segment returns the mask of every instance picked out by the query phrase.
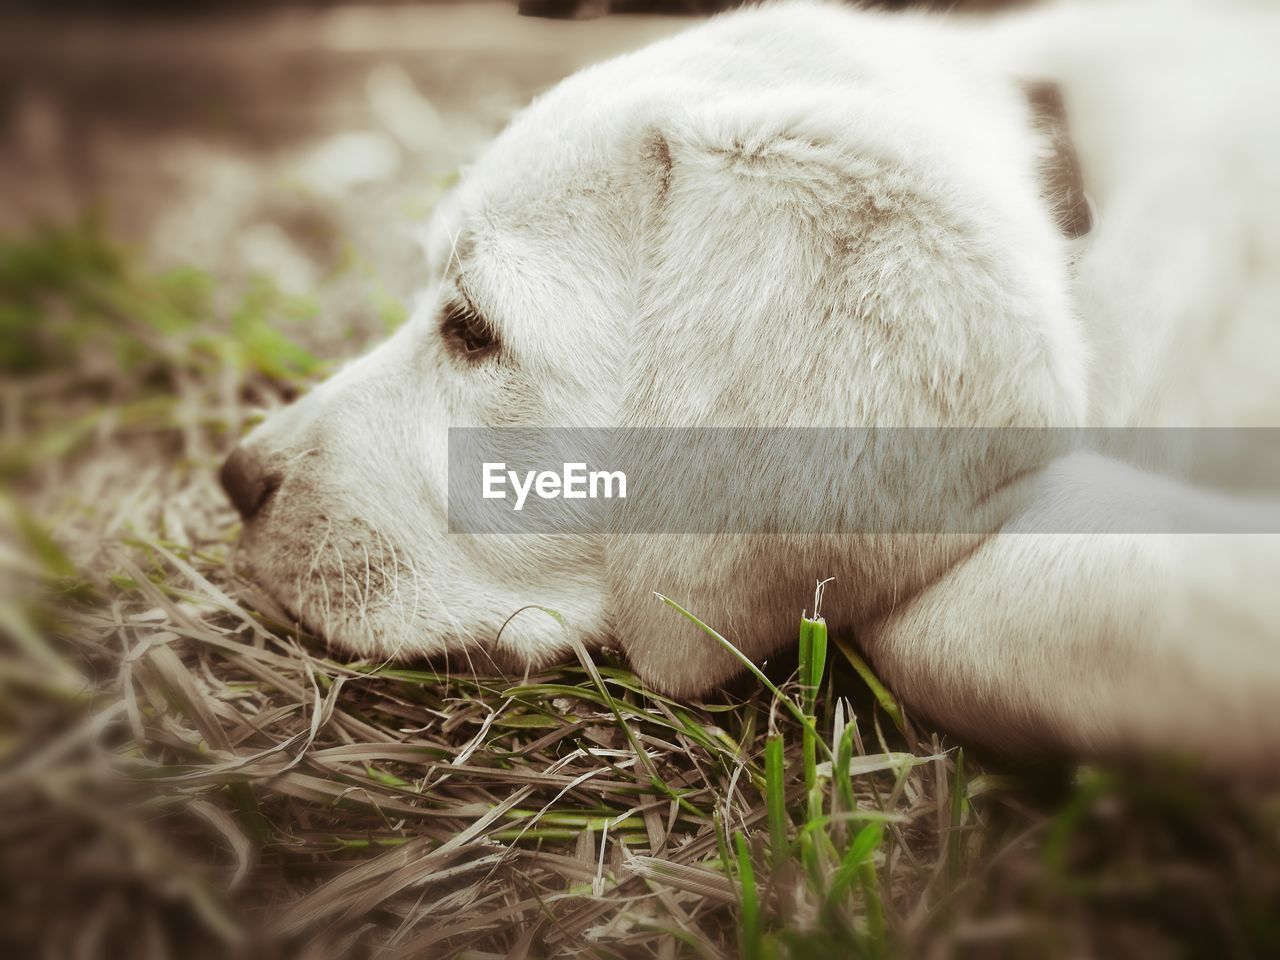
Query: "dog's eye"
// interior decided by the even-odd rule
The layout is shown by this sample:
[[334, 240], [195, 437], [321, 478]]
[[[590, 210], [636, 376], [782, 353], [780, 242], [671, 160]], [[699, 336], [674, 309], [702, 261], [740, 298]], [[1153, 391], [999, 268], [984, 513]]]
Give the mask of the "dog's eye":
[[469, 356], [477, 356], [493, 351], [497, 346], [497, 338], [489, 325], [470, 304], [459, 301], [450, 301], [443, 310], [442, 329], [445, 338], [462, 352]]

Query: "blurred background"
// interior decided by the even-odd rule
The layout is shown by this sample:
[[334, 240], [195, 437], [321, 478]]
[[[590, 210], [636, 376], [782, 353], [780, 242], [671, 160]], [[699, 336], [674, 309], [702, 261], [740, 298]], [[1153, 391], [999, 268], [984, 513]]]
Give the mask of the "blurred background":
[[[566, 666], [516, 707], [506, 691], [429, 672], [335, 663], [233, 568], [237, 519], [215, 485], [216, 464], [248, 425], [399, 324], [424, 278], [413, 233], [461, 168], [522, 104], [578, 67], [678, 30], [728, 3], [711, 0], [544, 0], [355, 4], [222, 0], [11, 0], [0, 7], [0, 905], [0, 948], [7, 957], [454, 956], [571, 955], [733, 956], [742, 910], [706, 863], [717, 851], [719, 805], [738, 777], [715, 748], [723, 736], [761, 750], [771, 706], [760, 694], [682, 712], [641, 699], [616, 663], [606, 675], [633, 703], [659, 769], [690, 807], [615, 828], [626, 842], [667, 858], [663, 884], [599, 899], [603, 874], [623, 876], [620, 848], [593, 834], [632, 809], [602, 782], [599, 794], [563, 796], [573, 775], [559, 742], [628, 750], [585, 673]], [[1030, 771], [966, 761], [870, 700], [865, 703], [867, 749], [915, 755], [908, 776], [870, 763], [863, 788], [896, 817], [873, 855], [883, 894], [860, 880], [853, 911], [882, 910], [880, 933], [858, 919], [846, 940], [803, 940], [811, 955], [916, 954], [934, 956], [1280, 956], [1280, 811], [1273, 797], [1202, 783], [1187, 771]], [[465, 853], [430, 881], [406, 871], [443, 850]], [[526, 832], [546, 804], [562, 819]], [[474, 877], [465, 867], [513, 849]], [[863, 682], [846, 666], [838, 678], [851, 690]]]
[[519, 106], [576, 68], [674, 31], [694, 16], [737, 5], [730, 0], [523, 0], [516, 2], [428, 2], [367, 5], [202, 0], [176, 5], [158, 0], [10, 0], [0, 10], [0, 183], [5, 184], [1, 229], [73, 219], [95, 210], [116, 236], [163, 262], [195, 262], [236, 274], [269, 268], [288, 290], [309, 290], [338, 266], [347, 245], [379, 262], [400, 294], [412, 289], [414, 278], [404, 267], [403, 225], [429, 211], [434, 195]]
[[406, 295], [420, 278], [413, 274], [410, 227], [421, 220], [467, 158], [525, 101], [580, 66], [671, 31], [682, 21], [647, 16], [617, 17], [570, 24], [519, 16], [511, 3], [443, 3], [360, 6], [325, 4], [185, 3], [179, 16], [168, 3], [23, 3], [5, 13], [0, 38], [0, 121], [3, 125], [4, 230], [73, 220], [91, 210], [113, 234], [158, 264], [197, 263], [230, 277], [268, 271], [289, 292], [310, 291], [357, 255], [377, 265], [396, 295]]

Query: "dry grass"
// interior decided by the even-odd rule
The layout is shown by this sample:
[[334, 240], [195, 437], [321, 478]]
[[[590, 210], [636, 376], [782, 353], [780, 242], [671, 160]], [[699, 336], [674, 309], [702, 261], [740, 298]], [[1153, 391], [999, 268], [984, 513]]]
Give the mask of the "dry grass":
[[[6, 359], [3, 526], [0, 680], [0, 901], [7, 905], [0, 941], [9, 956], [91, 957], [312, 956], [438, 957], [645, 956], [1262, 956], [1280, 953], [1280, 822], [1274, 798], [1247, 797], [1166, 764], [1145, 771], [976, 768], [937, 736], [897, 724], [835, 643], [811, 722], [833, 765], [804, 775], [802, 721], [763, 685], [701, 705], [653, 697], [608, 654], [528, 677], [477, 677], [442, 664], [389, 665], [337, 662], [234, 570], [235, 519], [214, 488], [212, 466], [257, 406], [290, 391], [319, 369], [306, 353], [267, 331], [290, 326], [297, 305], [260, 291], [238, 302], [207, 296], [198, 274], [156, 277], [140, 272], [89, 230], [6, 243], [0, 277], [15, 303], [6, 332], [26, 346]], [[772, 677], [800, 707], [810, 702], [783, 667]]]

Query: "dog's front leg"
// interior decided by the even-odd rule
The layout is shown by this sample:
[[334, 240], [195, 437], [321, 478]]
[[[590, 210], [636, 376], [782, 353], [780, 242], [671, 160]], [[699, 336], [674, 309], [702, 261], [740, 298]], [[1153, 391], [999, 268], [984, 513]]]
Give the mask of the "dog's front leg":
[[1087, 452], [1056, 461], [1021, 490], [1023, 509], [995, 535], [926, 590], [860, 631], [860, 637], [881, 672], [909, 704], [944, 727], [983, 744], [1021, 754], [1060, 750], [1097, 757], [1146, 750], [1196, 753], [1216, 762], [1260, 764], [1280, 756], [1280, 535], [1260, 533], [1156, 533], [1139, 531], [1186, 528], [1222, 531], [1277, 528], [1278, 506], [1234, 500], [1150, 475]]

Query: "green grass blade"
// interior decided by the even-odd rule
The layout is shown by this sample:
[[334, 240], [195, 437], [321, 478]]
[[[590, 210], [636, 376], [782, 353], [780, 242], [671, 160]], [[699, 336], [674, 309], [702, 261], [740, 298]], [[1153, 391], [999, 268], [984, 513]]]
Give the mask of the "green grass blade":
[[967, 773], [963, 748], [957, 751], [950, 798], [950, 827], [948, 835], [948, 866], [949, 876], [953, 884], [958, 880], [962, 870], [963, 842], [962, 830], [968, 813]]
[[[888, 952], [885, 915], [874, 862], [868, 856], [860, 864], [858, 870], [859, 879], [863, 894], [864, 904], [868, 935], [876, 955], [885, 956]], [[877, 834], [873, 846], [879, 846], [880, 838]]]
[[879, 680], [866, 662], [857, 652], [848, 641], [837, 636], [834, 641], [838, 649], [871, 690], [880, 706], [890, 718], [899, 731], [906, 734], [905, 718], [902, 710], [896, 699]]
[[802, 741], [805, 785], [808, 802], [808, 816], [811, 820], [823, 814], [823, 797], [818, 785], [816, 751], [817, 743], [815, 711], [817, 694], [825, 668], [827, 641], [827, 628], [824, 619], [802, 617], [800, 629], [800, 673], [802, 688], [802, 709], [809, 722], [804, 728]]
[[803, 707], [807, 715], [814, 716], [818, 690], [821, 686], [825, 670], [828, 639], [827, 627], [824, 619], [820, 617], [810, 618], [802, 616], [800, 631], [800, 680], [803, 691]]
[[857, 807], [850, 774], [856, 729], [854, 717], [841, 733], [833, 766], [833, 780], [838, 794], [840, 806], [845, 810], [853, 810]]
[[751, 860], [750, 851], [743, 834], [735, 833], [734, 840], [736, 849], [740, 896], [739, 947], [740, 956], [747, 960], [761, 960], [763, 953], [760, 909], [753, 865]]
[[784, 764], [784, 741], [781, 734], [769, 736], [765, 748], [766, 805], [771, 839], [771, 856], [774, 869], [778, 869], [789, 855], [788, 818], [785, 795], [786, 791]]

